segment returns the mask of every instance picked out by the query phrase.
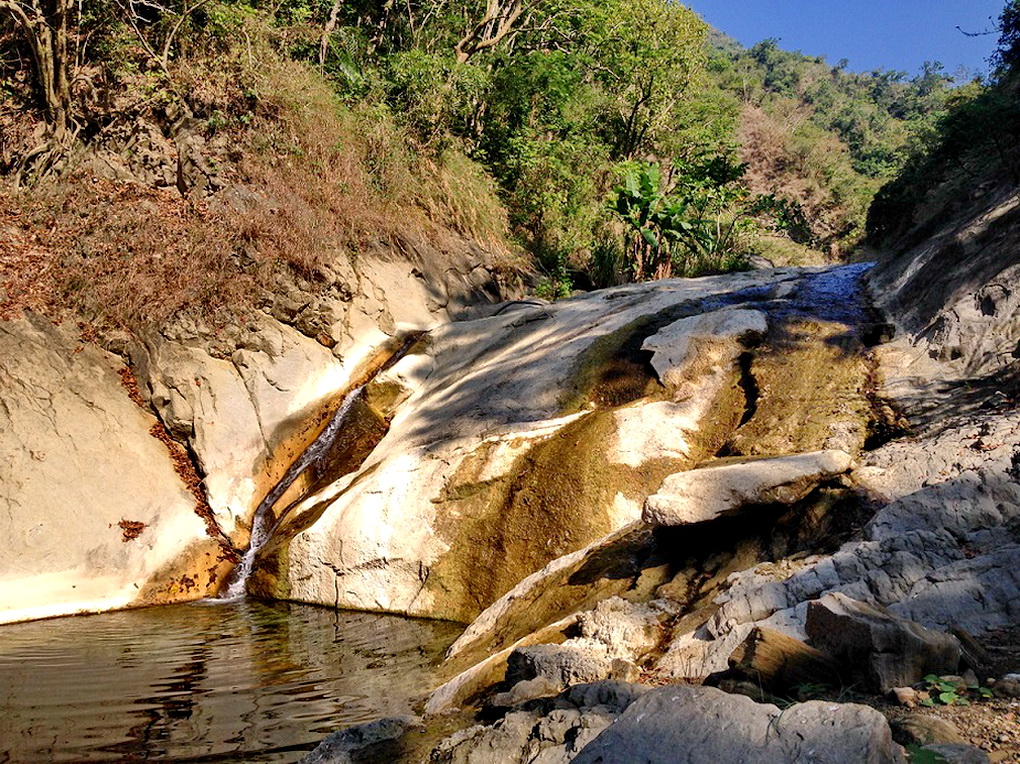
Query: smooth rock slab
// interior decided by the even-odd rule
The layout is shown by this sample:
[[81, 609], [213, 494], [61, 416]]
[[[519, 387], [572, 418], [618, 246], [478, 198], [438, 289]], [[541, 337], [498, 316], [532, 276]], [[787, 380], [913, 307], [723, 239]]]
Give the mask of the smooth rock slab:
[[749, 506], [774, 503], [791, 504], [803, 498], [823, 481], [844, 473], [854, 465], [851, 456], [843, 451], [829, 450], [711, 467], [673, 474], [666, 478], [658, 492], [646, 500], [642, 516], [643, 521], [654, 525], [673, 526], [706, 522]]
[[888, 724], [880, 713], [866, 706], [815, 701], [798, 704], [784, 710], [769, 704], [758, 704], [746, 697], [728, 694], [714, 688], [679, 685], [653, 690], [640, 697], [610, 726], [576, 756], [573, 764], [720, 764], [727, 761], [745, 764], [811, 763], [816, 764], [881, 764], [904, 761], [900, 748], [893, 742]]
[[133, 402], [118, 376], [124, 365], [119, 358], [80, 341], [67, 330], [39, 317], [0, 322], [0, 623], [5, 622], [195, 599], [214, 593], [222, 570], [218, 543], [207, 535], [205, 522], [196, 513], [196, 500], [177, 473], [165, 445], [150, 433], [158, 420]]

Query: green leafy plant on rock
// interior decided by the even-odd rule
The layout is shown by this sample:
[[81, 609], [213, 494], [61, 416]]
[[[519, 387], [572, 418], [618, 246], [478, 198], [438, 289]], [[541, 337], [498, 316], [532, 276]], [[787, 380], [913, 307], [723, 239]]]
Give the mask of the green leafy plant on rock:
[[976, 685], [967, 686], [955, 681], [932, 674], [924, 677], [925, 689], [930, 696], [921, 700], [921, 705], [928, 707], [933, 707], [937, 705], [952, 705], [965, 706], [970, 704], [972, 700], [988, 699], [993, 695], [990, 688]]

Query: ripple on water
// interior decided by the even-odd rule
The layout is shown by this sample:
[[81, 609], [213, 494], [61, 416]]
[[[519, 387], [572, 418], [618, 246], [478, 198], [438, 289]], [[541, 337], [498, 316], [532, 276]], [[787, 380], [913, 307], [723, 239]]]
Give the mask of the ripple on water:
[[453, 624], [332, 610], [295, 604], [238, 602], [173, 606], [0, 626], [0, 761], [158, 761], [294, 762], [337, 727], [410, 711], [412, 703], [432, 685], [433, 668], [461, 628]]

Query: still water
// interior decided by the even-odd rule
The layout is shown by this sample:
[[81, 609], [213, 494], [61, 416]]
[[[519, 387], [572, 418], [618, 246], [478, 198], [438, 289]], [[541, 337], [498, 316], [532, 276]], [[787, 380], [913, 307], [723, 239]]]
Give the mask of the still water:
[[245, 602], [201, 603], [0, 626], [0, 762], [158, 761], [163, 762], [294, 762], [339, 727], [406, 712], [433, 685], [434, 667], [462, 627], [452, 624], [346, 612], [293, 604]]

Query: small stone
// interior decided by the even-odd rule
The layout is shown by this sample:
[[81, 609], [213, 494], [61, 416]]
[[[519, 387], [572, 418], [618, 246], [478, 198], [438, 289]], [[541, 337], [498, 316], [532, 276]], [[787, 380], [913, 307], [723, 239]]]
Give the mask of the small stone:
[[945, 720], [920, 714], [916, 714], [890, 721], [894, 741], [904, 745], [960, 744], [967, 743], [965, 739], [953, 724]]
[[901, 687], [892, 689], [891, 694], [899, 704], [913, 709], [918, 703], [918, 692], [910, 687]]

